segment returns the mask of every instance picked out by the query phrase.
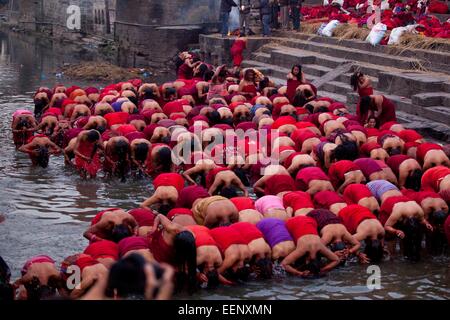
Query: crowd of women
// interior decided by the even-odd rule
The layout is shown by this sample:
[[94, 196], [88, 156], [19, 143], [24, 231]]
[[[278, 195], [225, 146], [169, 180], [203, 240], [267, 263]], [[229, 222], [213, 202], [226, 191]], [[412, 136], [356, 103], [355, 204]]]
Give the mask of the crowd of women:
[[[173, 291], [186, 290], [192, 292], [200, 287], [212, 288], [220, 284], [232, 285], [242, 281], [271, 278], [274, 265], [294, 276], [315, 277], [349, 263], [380, 263], [389, 256], [402, 255], [417, 261], [426, 248], [430, 254], [442, 254], [450, 241], [450, 219], [448, 215], [450, 188], [449, 147], [426, 141], [418, 132], [406, 128], [396, 121], [395, 105], [384, 96], [374, 94], [369, 78], [358, 71], [353, 75], [351, 84], [361, 97], [356, 114], [351, 114], [345, 105], [326, 97], [320, 98], [299, 64], [293, 67], [284, 87], [275, 87], [270, 79], [256, 69], [229, 71], [226, 66], [212, 67], [192, 54], [183, 52], [177, 62], [177, 80], [159, 85], [134, 79], [100, 89], [58, 85], [53, 88], [39, 88], [34, 95], [35, 111], [19, 110], [13, 114], [12, 128], [16, 149], [28, 154], [33, 164], [47, 168], [50, 155], [64, 155], [66, 165], [75, 168], [84, 179], [95, 178], [99, 172], [122, 180], [137, 179], [154, 187], [153, 195], [135, 208], [112, 208], [99, 213], [83, 235], [90, 242], [85, 251], [66, 258], [59, 267], [52, 258], [44, 255], [33, 257], [23, 266], [21, 278], [10, 284], [6, 265], [2, 264], [2, 279], [11, 297], [23, 299], [42, 299], [56, 296], [89, 299], [117, 298], [121, 299], [168, 299]], [[81, 270], [79, 282], [73, 279], [73, 268]], [[401, 240], [403, 252], [396, 252], [396, 242]], [[174, 152], [181, 145], [181, 155]]]

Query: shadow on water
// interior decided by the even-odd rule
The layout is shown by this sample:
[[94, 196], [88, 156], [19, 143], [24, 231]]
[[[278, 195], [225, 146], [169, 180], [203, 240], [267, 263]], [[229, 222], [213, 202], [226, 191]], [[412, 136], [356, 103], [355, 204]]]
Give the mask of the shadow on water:
[[[71, 169], [65, 168], [62, 157], [52, 157], [48, 169], [32, 168], [27, 156], [16, 152], [12, 140], [10, 129], [11, 114], [18, 109], [32, 109], [32, 94], [36, 88], [43, 85], [53, 87], [56, 83], [103, 86], [102, 83], [84, 83], [80, 81], [69, 81], [55, 76], [62, 64], [96, 60], [100, 58], [83, 48], [64, 48], [47, 41], [23, 35], [0, 33], [0, 212], [7, 218], [0, 226], [0, 253], [12, 268], [14, 277], [19, 276], [19, 271], [24, 262], [33, 255], [48, 254], [59, 262], [69, 255], [82, 251], [87, 244], [82, 235], [90, 220], [99, 210], [114, 207], [129, 209], [137, 207], [151, 192], [149, 180], [136, 181], [132, 179], [123, 184], [116, 180], [100, 179], [93, 181], [83, 181]], [[252, 282], [234, 287], [223, 287], [213, 291], [201, 291], [194, 297], [200, 299], [399, 299], [403, 298], [418, 299], [450, 299], [449, 258], [427, 258], [414, 265], [399, 259], [381, 264], [381, 290], [370, 291], [366, 285], [368, 275], [365, 267], [354, 263], [334, 271], [326, 277], [315, 280], [308, 280], [284, 277], [262, 282]]]

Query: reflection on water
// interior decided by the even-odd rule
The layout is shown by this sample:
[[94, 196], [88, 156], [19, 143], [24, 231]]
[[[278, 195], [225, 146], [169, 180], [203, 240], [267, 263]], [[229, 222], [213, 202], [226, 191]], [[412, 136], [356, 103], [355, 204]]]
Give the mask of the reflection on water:
[[[0, 33], [0, 191], [0, 212], [5, 214], [6, 220], [0, 227], [0, 253], [11, 266], [16, 278], [24, 261], [33, 255], [45, 253], [60, 261], [66, 256], [81, 251], [87, 243], [82, 237], [82, 233], [95, 213], [102, 209], [111, 207], [134, 208], [150, 194], [150, 183], [145, 180], [122, 183], [116, 180], [100, 179], [93, 181], [83, 181], [72, 170], [65, 167], [62, 157], [52, 158], [47, 169], [31, 167], [27, 156], [16, 152], [11, 138], [10, 123], [13, 111], [20, 108], [32, 109], [32, 93], [40, 85], [52, 86], [65, 80], [56, 78], [55, 73], [63, 63], [92, 59], [81, 54], [64, 55], [54, 45], [15, 35]], [[415, 265], [399, 259], [381, 264], [381, 290], [370, 291], [366, 285], [367, 278], [366, 267], [355, 263], [339, 269], [321, 279], [309, 280], [286, 277], [279, 271], [275, 279], [262, 282], [251, 282], [231, 288], [223, 287], [213, 291], [203, 291], [196, 294], [199, 299], [400, 299], [450, 299], [449, 258], [427, 258]], [[66, 84], [87, 85], [87, 83], [71, 83]], [[100, 86], [105, 84], [95, 83]]]

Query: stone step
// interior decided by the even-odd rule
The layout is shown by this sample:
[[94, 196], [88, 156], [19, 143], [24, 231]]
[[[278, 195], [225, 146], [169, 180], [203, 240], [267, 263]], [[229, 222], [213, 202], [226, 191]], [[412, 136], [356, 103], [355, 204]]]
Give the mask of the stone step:
[[430, 92], [439, 92], [443, 91], [444, 84], [450, 80], [450, 77], [446, 75], [439, 75], [416, 72], [395, 72], [391, 71], [387, 72], [379, 72], [378, 78], [379, 82], [379, 89], [386, 92], [410, 97], [416, 94]]
[[426, 138], [439, 140], [435, 142], [450, 143], [450, 128], [448, 125], [437, 122], [432, 121], [427, 118], [422, 117], [401, 111], [397, 111], [396, 113], [398, 121], [405, 124], [406, 127], [416, 130]]
[[340, 65], [350, 61], [343, 59], [311, 51], [284, 46], [274, 45], [266, 45], [265, 48], [266, 52], [270, 52], [272, 56], [271, 61], [272, 64], [276, 64], [290, 69], [294, 65], [299, 64], [303, 65], [308, 64], [314, 64], [329, 68], [335, 68]]
[[[450, 108], [450, 93], [442, 92], [432, 92], [428, 93], [425, 93], [419, 94], [412, 96], [412, 103], [417, 105], [420, 106], [429, 107], [440, 106]], [[447, 109], [447, 112], [450, 113], [450, 109]]]
[[347, 92], [351, 92], [353, 91], [349, 84], [344, 83], [339, 81], [329, 81], [322, 86], [323, 90], [328, 91], [333, 93], [337, 93], [342, 94], [346, 96]]
[[315, 52], [326, 55], [331, 55], [338, 58], [360, 62], [367, 62], [379, 65], [388, 66], [405, 69], [415, 69], [420, 66], [419, 59], [407, 57], [400, 57], [389, 54], [381, 53], [353, 48], [344, 47], [344, 46], [320, 43], [308, 40], [290, 39], [283, 39], [283, 45], [291, 47]]
[[386, 54], [390, 56], [399, 57], [413, 58], [421, 60], [421, 66], [422, 66], [432, 71], [450, 73], [450, 44], [437, 44], [433, 50], [429, 49], [407, 49], [403, 47], [391, 46], [373, 46], [365, 41], [356, 39], [341, 39], [333, 37], [327, 37], [295, 32], [276, 32], [275, 35], [288, 37], [301, 40], [305, 40], [330, 45], [335, 45], [352, 49], [357, 49], [377, 53]]

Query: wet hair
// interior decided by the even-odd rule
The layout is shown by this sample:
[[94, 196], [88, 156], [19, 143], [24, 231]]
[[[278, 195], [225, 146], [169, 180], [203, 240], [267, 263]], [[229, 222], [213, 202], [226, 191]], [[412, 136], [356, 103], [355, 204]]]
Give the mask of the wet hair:
[[9, 267], [0, 255], [0, 301], [13, 301], [14, 299], [14, 290], [11, 284], [10, 285], [11, 272]]
[[339, 145], [334, 149], [333, 153], [336, 160], [337, 161], [344, 160], [348, 160], [353, 161], [357, 159], [359, 154], [358, 151], [358, 147], [356, 143], [356, 142], [344, 139], [343, 143]]
[[241, 168], [234, 168], [233, 171], [238, 177], [244, 185], [245, 186], [249, 187], [250, 185], [249, 179], [248, 179], [246, 174], [244, 170]]
[[260, 279], [268, 279], [272, 278], [273, 272], [273, 268], [272, 260], [269, 258], [262, 258], [255, 261], [255, 266], [257, 277]]
[[94, 130], [90, 130], [87, 134], [87, 140], [92, 143], [98, 141], [100, 139], [100, 135], [98, 131]]
[[304, 93], [298, 92], [295, 96], [293, 101], [293, 105], [297, 107], [303, 107], [308, 101], [308, 99], [302, 94]]
[[363, 96], [365, 97], [361, 97], [360, 102], [360, 111], [361, 115], [365, 115], [368, 113], [372, 103], [372, 98], [369, 96]]
[[121, 140], [116, 143], [115, 148], [115, 153], [117, 154], [118, 158], [118, 171], [117, 173], [121, 179], [122, 182], [125, 182], [126, 178], [126, 175], [128, 166], [127, 157], [130, 151], [130, 146], [126, 141], [122, 140]]
[[236, 271], [236, 276], [237, 280], [244, 281], [248, 281], [249, 277], [250, 277], [251, 271], [249, 266], [245, 265], [244, 267], [240, 268]]
[[116, 225], [113, 229], [111, 233], [111, 240], [117, 243], [121, 241], [123, 239], [132, 236], [132, 233], [127, 225], [123, 224], [119, 224], [121, 225]]
[[278, 90], [274, 88], [275, 89], [270, 89], [268, 92], [268, 96], [270, 97], [278, 94]]
[[339, 242], [332, 243], [330, 246], [331, 251], [335, 252], [340, 251], [345, 249], [346, 247], [345, 243], [343, 241], [339, 241]]
[[135, 150], [135, 158], [136, 160], [141, 162], [145, 162], [147, 158], [149, 150], [148, 144], [144, 143], [140, 143], [136, 145]]
[[208, 71], [208, 66], [206, 64], [202, 63], [199, 67], [198, 70], [197, 77], [202, 78], [204, 78], [205, 73]]
[[27, 300], [33, 301], [46, 300], [53, 299], [56, 295], [57, 289], [61, 284], [57, 277], [53, 276], [48, 279], [48, 285], [41, 285], [39, 278], [34, 276], [31, 281], [23, 284], [27, 291]]
[[214, 125], [220, 123], [221, 119], [220, 114], [217, 110], [216, 110], [209, 112], [207, 115], [208, 121], [209, 119], [210, 124]]
[[16, 129], [21, 130], [25, 129], [29, 127], [29, 123], [26, 119], [22, 119], [18, 122], [17, 127], [18, 128]]
[[312, 114], [313, 112], [314, 114], [314, 106], [310, 104], [306, 104], [304, 107], [308, 112]]
[[313, 112], [315, 113], [324, 113], [329, 111], [328, 107], [324, 106], [320, 106], [322, 107], [316, 108], [318, 109]]
[[154, 93], [153, 89], [149, 88], [145, 88], [143, 91], [143, 95], [142, 99], [144, 100], [148, 99], [155, 100], [156, 96]]
[[423, 173], [421, 169], [415, 169], [406, 179], [405, 186], [407, 189], [411, 189], [417, 192], [420, 191], [421, 187], [421, 181]]
[[267, 87], [269, 86], [270, 82], [269, 78], [268, 77], [264, 77], [259, 83], [259, 90], [262, 91]]
[[177, 93], [176, 89], [172, 87], [168, 87], [170, 88], [166, 88], [165, 91], [165, 98], [167, 98], [173, 95], [176, 95]]
[[118, 297], [126, 299], [144, 299], [146, 287], [147, 279], [145, 271], [145, 267], [146, 263], [144, 258], [138, 254], [133, 253], [117, 262], [111, 267], [108, 278], [108, 283], [105, 292], [107, 296], [113, 298], [116, 292]]
[[320, 274], [321, 267], [320, 256], [321, 255], [317, 255], [315, 259], [310, 259], [310, 261], [306, 263], [306, 256], [301, 257], [295, 264], [297, 268], [301, 271], [309, 271], [311, 275], [315, 276]]
[[169, 172], [171, 171], [172, 161], [172, 153], [171, 149], [167, 147], [164, 147], [157, 151], [158, 157], [158, 164], [162, 166], [162, 171], [165, 172]]
[[208, 279], [207, 289], [212, 289], [216, 288], [220, 285], [219, 274], [217, 270], [210, 270], [205, 274]]
[[161, 215], [167, 216], [167, 215], [172, 208], [173, 207], [169, 204], [162, 204], [160, 205], [159, 205], [158, 209], [158, 213], [163, 214]]
[[38, 150], [38, 154], [36, 158], [36, 160], [39, 166], [43, 168], [47, 168], [49, 163], [49, 152], [48, 148], [44, 146], [40, 146]]
[[405, 236], [403, 240], [404, 254], [407, 258], [413, 261], [417, 261], [420, 260], [420, 255], [423, 233], [422, 226], [417, 218], [408, 218], [403, 221], [399, 223], [399, 228], [404, 232]]
[[191, 295], [195, 291], [196, 287], [196, 276], [197, 262], [196, 264], [197, 257], [195, 239], [192, 233], [188, 231], [182, 231], [176, 235], [173, 242], [175, 253], [175, 262], [177, 266], [179, 271], [183, 276], [181, 279], [185, 283], [177, 283], [178, 286], [181, 287], [187, 283], [188, 291]]
[[219, 194], [224, 197], [228, 199], [230, 199], [238, 196], [236, 188], [235, 188], [231, 186], [229, 187], [224, 187], [220, 190]]
[[[301, 65], [294, 65], [291, 70], [291, 73], [295, 76], [297, 77], [298, 76], [294, 74], [294, 69], [297, 68], [299, 69], [298, 77], [299, 75], [301, 79], [302, 67]], [[299, 78], [298, 80], [300, 80]]]
[[366, 239], [365, 242], [365, 247], [364, 252], [370, 260], [371, 263], [376, 263], [381, 261], [383, 257], [383, 247], [381, 241], [377, 239]]
[[214, 74], [215, 73], [211, 70], [209, 70], [205, 72], [203, 76], [203, 80], [207, 82], [211, 80], [213, 78]]
[[443, 225], [445, 222], [449, 214], [443, 210], [436, 210], [438, 211], [433, 211], [429, 216], [428, 221], [433, 225]]
[[356, 91], [357, 91], [359, 83], [359, 79], [364, 75], [360, 72], [356, 72], [351, 76], [350, 80], [350, 84], [355, 92]]

